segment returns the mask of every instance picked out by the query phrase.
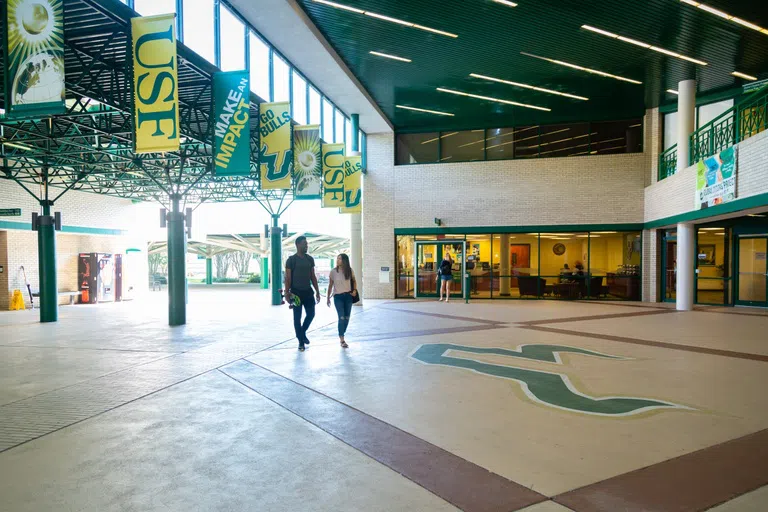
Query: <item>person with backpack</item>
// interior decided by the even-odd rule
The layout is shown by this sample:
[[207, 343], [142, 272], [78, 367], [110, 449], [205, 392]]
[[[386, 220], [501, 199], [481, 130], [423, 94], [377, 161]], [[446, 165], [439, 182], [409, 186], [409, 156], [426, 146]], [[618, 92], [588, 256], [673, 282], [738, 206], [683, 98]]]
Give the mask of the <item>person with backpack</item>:
[[453, 260], [450, 254], [447, 252], [439, 267], [440, 289], [440, 296], [439, 301], [443, 301], [443, 297], [445, 294], [445, 302], [448, 303], [450, 298], [451, 284], [453, 278], [452, 274]]
[[354, 273], [351, 268], [348, 255], [342, 253], [337, 258], [335, 268], [331, 270], [329, 277], [329, 285], [327, 295], [327, 306], [330, 307], [332, 293], [338, 316], [338, 331], [340, 342], [342, 348], [349, 348], [345, 340], [345, 333], [349, 323], [353, 304], [358, 296]]
[[[285, 297], [289, 304], [294, 301], [294, 297], [298, 297], [301, 302], [293, 306], [294, 325], [296, 336], [299, 342], [298, 350], [303, 351], [310, 342], [306, 335], [307, 331], [315, 316], [315, 304], [320, 303], [320, 292], [315, 270], [315, 266], [313, 258], [307, 254], [308, 250], [308, 243], [305, 236], [300, 236], [294, 241], [298, 252], [287, 259], [285, 273]], [[307, 313], [302, 324], [302, 308]], [[315, 293], [314, 298], [312, 292], [314, 286]]]

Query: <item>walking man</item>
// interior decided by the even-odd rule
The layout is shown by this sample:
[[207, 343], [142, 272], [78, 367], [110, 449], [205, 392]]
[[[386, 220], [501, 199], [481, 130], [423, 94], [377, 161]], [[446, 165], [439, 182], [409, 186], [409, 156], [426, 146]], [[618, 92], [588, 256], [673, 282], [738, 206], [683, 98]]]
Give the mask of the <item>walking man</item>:
[[[320, 302], [320, 293], [317, 278], [315, 272], [315, 266], [313, 258], [307, 254], [308, 250], [308, 243], [305, 236], [299, 236], [295, 241], [297, 252], [287, 259], [285, 273], [285, 281], [286, 299], [290, 302], [296, 295], [300, 300], [300, 305], [293, 307], [295, 333], [299, 343], [298, 350], [303, 351], [310, 342], [307, 337], [306, 333], [315, 315], [315, 305]], [[302, 307], [307, 313], [302, 324]], [[313, 297], [312, 286], [316, 292]]]

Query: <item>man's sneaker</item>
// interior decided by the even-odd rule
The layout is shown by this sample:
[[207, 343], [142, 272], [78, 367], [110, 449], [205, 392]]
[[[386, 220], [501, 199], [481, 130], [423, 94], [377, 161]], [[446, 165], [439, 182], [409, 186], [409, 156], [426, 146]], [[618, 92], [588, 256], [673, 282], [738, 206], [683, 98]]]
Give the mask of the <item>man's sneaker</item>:
[[310, 340], [306, 337], [306, 334], [304, 337], [304, 341], [302, 342], [306, 345], [309, 345], [310, 344]]
[[299, 351], [305, 351], [305, 344], [302, 342], [300, 342], [298, 348]]

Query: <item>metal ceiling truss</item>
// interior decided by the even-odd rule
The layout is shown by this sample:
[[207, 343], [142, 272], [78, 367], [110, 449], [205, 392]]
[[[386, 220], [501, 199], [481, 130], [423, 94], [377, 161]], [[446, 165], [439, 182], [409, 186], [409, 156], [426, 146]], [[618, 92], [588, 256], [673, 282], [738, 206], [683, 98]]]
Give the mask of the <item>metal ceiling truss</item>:
[[[132, 109], [133, 90], [130, 27], [133, 11], [116, 0], [64, 0], [67, 109], [64, 114], [41, 119], [12, 119], [0, 117], [0, 154], [2, 166], [0, 177], [15, 181], [29, 192], [51, 188], [89, 192], [141, 201], [156, 201], [166, 205], [170, 194], [182, 195], [186, 203], [258, 200], [262, 204], [275, 200], [289, 205], [293, 198], [289, 191], [260, 191], [259, 186], [258, 154], [259, 150], [258, 111], [259, 97], [251, 93], [251, 155], [250, 174], [246, 176], [220, 177], [213, 174], [212, 74], [218, 69], [182, 45], [178, 45], [178, 86], [181, 145], [180, 151], [137, 155], [133, 151], [134, 131]], [[0, 68], [4, 67], [5, 55], [0, 56]], [[0, 98], [5, 105], [4, 92], [0, 90]]]

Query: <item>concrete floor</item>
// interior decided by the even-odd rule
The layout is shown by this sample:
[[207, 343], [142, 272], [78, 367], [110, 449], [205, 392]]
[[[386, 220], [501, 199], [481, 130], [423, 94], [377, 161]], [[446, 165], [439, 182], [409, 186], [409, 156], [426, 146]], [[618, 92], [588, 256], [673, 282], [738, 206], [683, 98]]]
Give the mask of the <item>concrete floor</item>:
[[755, 310], [708, 308], [681, 314], [659, 305], [535, 301], [454, 303], [373, 300], [353, 312], [346, 351], [337, 345], [335, 311], [320, 304], [306, 353], [296, 351], [289, 308], [269, 306], [269, 294], [252, 286], [191, 287], [187, 326], [167, 327], [167, 295], [156, 291], [140, 302], [62, 307], [57, 324], [38, 324], [36, 311], [0, 313], [0, 511], [199, 510], [523, 510], [531, 512], [669, 510], [768, 511], [768, 314]]

